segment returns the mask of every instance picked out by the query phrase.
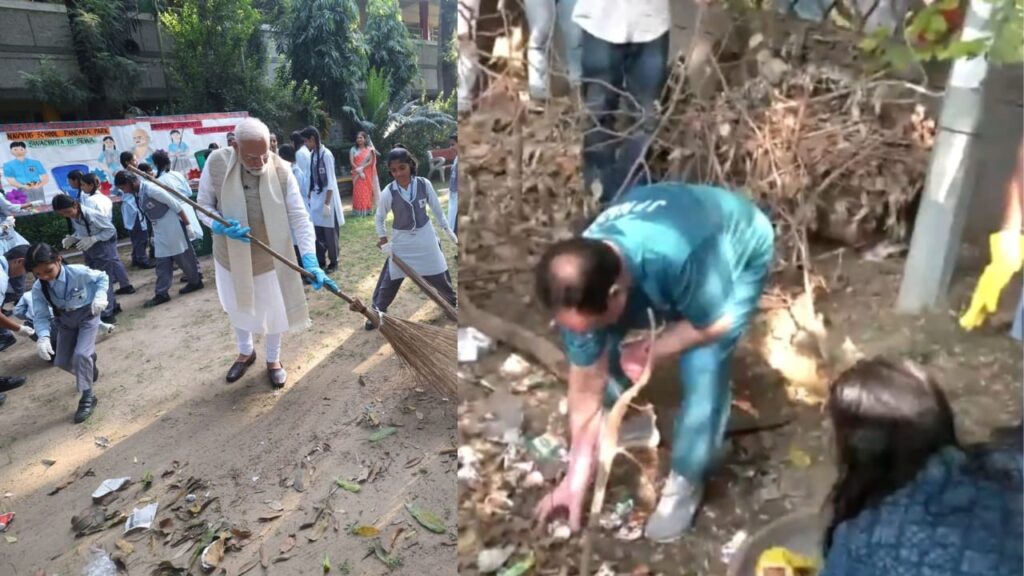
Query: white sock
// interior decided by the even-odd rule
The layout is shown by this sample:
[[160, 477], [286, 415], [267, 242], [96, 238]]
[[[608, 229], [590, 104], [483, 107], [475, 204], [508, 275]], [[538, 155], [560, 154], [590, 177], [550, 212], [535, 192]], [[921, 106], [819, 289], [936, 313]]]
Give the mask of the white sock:
[[254, 352], [253, 334], [248, 331], [237, 328], [234, 329], [235, 332], [236, 340], [239, 352], [242, 355], [249, 356]]

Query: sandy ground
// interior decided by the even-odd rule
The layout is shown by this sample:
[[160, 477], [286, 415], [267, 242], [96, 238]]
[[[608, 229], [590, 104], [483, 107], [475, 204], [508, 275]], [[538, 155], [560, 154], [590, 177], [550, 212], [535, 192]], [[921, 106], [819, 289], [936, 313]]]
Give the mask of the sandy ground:
[[[228, 385], [223, 378], [236, 353], [232, 332], [216, 296], [210, 256], [202, 259], [207, 288], [154, 309], [142, 309], [142, 302], [152, 296], [153, 271], [130, 272], [137, 294], [119, 299], [124, 309], [117, 332], [98, 341], [99, 407], [90, 421], [77, 427], [70, 420], [78, 400], [70, 375], [41, 363], [27, 338], [3, 353], [3, 373], [26, 375], [30, 383], [11, 394], [0, 415], [0, 510], [18, 514], [0, 544], [0, 574], [80, 574], [93, 544], [122, 557], [128, 574], [185, 573], [156, 570], [162, 560], [185, 568], [214, 533], [235, 531], [221, 566], [226, 573], [309, 574], [320, 571], [326, 557], [336, 573], [382, 574], [390, 569], [366, 550], [376, 541], [401, 562], [393, 572], [411, 574], [453, 574], [455, 562], [454, 404], [418, 388], [378, 332], [362, 331], [362, 319], [330, 294], [307, 291], [313, 328], [286, 336], [281, 359], [290, 376], [286, 389], [272, 390], [264, 370], [262, 340], [257, 340], [258, 361], [241, 381]], [[124, 521], [90, 536], [76, 537], [71, 517], [91, 507], [90, 495], [104, 479], [130, 476], [133, 483], [105, 505], [108, 512], [126, 513], [153, 501], [161, 503], [156, 519], [160, 530], [122, 536]], [[336, 277], [343, 289], [368, 302], [383, 259], [375, 247], [372, 218], [352, 219], [342, 230], [342, 265]], [[407, 282], [391, 311], [400, 317], [442, 324], [440, 311]], [[446, 533], [428, 532], [409, 514], [406, 504], [438, 516]], [[372, 526], [380, 530], [379, 540], [349, 533], [352, 526]], [[358, 494], [336, 488], [335, 479], [362, 482]], [[389, 425], [398, 431], [374, 443], [369, 437]], [[73, 474], [78, 479], [54, 495], [47, 495]], [[454, 274], [453, 245], [443, 240]], [[318, 525], [312, 522], [325, 501], [330, 501]], [[148, 474], [153, 482], [147, 490], [142, 481]], [[186, 503], [186, 491], [197, 498]], [[201, 573], [196, 561], [190, 573]]]

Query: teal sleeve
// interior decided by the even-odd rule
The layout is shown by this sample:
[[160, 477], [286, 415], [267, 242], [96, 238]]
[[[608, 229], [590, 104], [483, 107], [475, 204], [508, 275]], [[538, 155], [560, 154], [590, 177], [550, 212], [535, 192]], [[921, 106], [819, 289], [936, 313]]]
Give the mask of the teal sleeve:
[[733, 281], [733, 272], [726, 239], [721, 236], [715, 236], [708, 239], [690, 254], [686, 261], [676, 297], [680, 313], [698, 329], [705, 329], [730, 311], [730, 306], [734, 290]]
[[563, 328], [560, 331], [567, 358], [572, 365], [581, 367], [592, 366], [598, 361], [605, 350], [609, 334], [604, 330], [599, 330], [583, 333], [574, 332]]

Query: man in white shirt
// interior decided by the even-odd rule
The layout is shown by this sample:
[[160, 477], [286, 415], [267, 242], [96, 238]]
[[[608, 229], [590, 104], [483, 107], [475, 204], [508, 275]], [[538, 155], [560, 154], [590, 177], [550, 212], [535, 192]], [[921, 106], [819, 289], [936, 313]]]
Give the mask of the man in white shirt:
[[[596, 192], [594, 184], [600, 183], [600, 201], [603, 206], [610, 202], [628, 179], [635, 185], [639, 175], [631, 171], [655, 126], [655, 105], [668, 78], [668, 51], [671, 20], [669, 0], [578, 0], [572, 18], [583, 29], [582, 50], [582, 83], [584, 100], [589, 114], [598, 125], [597, 129], [588, 129], [584, 135], [584, 182], [588, 193]], [[616, 135], [615, 119], [620, 112], [630, 115], [629, 125], [639, 122], [637, 129], [623, 140]], [[620, 95], [623, 91], [633, 99]]]

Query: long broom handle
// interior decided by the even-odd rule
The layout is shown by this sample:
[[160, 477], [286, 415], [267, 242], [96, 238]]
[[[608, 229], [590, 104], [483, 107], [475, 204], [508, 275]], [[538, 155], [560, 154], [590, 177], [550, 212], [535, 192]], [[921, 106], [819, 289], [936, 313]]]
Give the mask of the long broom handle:
[[436, 289], [427, 282], [398, 256], [392, 254], [391, 257], [394, 263], [429, 297], [440, 307], [451, 320], [458, 322], [458, 314], [454, 307], [438, 293]]
[[[129, 166], [128, 170], [145, 179], [149, 182], [163, 189], [215, 221], [227, 226], [232, 226], [227, 220], [205, 208], [191, 199], [135, 167]], [[291, 261], [260, 240], [247, 233], [246, 238], [278, 260], [305, 277], [315, 281], [314, 275]], [[340, 290], [325, 284], [326, 289], [352, 306], [352, 310], [362, 313], [376, 325], [380, 322], [379, 318], [357, 299], [349, 296]]]

